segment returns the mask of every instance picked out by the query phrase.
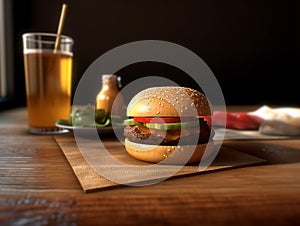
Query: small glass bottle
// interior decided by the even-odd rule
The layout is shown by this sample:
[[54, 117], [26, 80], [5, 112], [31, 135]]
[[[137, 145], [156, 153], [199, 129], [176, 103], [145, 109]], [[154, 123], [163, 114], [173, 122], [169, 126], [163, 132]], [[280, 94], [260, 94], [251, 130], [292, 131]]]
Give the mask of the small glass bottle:
[[117, 115], [121, 115], [123, 110], [123, 99], [121, 95], [120, 93], [119, 95], [120, 87], [120, 79], [121, 78], [116, 75], [102, 75], [102, 86], [100, 91], [97, 95], [96, 100], [96, 109], [102, 109], [106, 111], [107, 113]]

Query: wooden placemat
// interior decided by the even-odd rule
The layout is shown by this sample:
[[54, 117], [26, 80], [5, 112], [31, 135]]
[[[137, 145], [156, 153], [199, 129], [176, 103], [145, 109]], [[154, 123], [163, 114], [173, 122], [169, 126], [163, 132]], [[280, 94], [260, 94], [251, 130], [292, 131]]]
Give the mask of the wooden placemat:
[[[98, 191], [104, 189], [114, 188], [122, 186], [122, 185], [109, 180], [97, 172], [85, 159], [82, 155], [73, 136], [67, 135], [62, 135], [54, 137], [68, 161], [81, 185], [84, 192], [89, 192]], [[266, 161], [262, 159], [230, 149], [226, 147], [221, 147], [217, 156], [214, 160], [212, 164], [205, 169], [200, 171], [198, 164], [184, 166], [177, 172], [171, 178], [188, 176], [198, 174], [213, 172], [221, 170], [230, 169], [247, 166], [265, 163]], [[135, 159], [128, 155], [123, 146], [122, 143], [116, 140], [110, 140], [103, 142], [106, 148], [112, 156], [125, 163], [136, 166], [152, 165], [150, 163], [146, 163]], [[99, 150], [96, 146], [90, 145], [88, 152], [89, 156], [99, 157]], [[167, 165], [162, 165], [166, 171], [171, 170], [175, 166]], [[122, 176], [130, 178], [130, 171], [126, 171]], [[158, 172], [154, 179], [161, 179], [163, 176]], [[116, 166], [108, 166], [109, 170], [114, 170]], [[86, 140], [87, 143], [91, 141]]]

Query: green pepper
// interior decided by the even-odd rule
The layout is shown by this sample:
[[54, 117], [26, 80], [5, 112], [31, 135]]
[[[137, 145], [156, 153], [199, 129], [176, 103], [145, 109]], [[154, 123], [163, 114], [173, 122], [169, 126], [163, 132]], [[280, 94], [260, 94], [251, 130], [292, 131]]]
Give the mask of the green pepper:
[[105, 110], [101, 109], [96, 109], [95, 112], [95, 120], [97, 124], [105, 124], [107, 121], [109, 117], [109, 115]]
[[111, 119], [109, 113], [102, 109], [93, 110], [95, 108], [89, 105], [88, 106], [83, 108], [77, 109], [73, 109], [69, 116], [68, 120], [64, 119], [59, 119], [56, 123], [67, 125], [69, 126], [84, 127], [94, 126], [99, 127], [103, 127], [111, 125]]

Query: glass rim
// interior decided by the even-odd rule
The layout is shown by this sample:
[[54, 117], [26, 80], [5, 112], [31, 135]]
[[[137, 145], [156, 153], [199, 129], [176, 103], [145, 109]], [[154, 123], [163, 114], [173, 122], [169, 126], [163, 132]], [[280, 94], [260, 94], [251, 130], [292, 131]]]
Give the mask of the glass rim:
[[[37, 36], [52, 37], [57, 37], [57, 34], [55, 33], [39, 32], [27, 32], [23, 34], [22, 35], [23, 39], [33, 36]], [[73, 38], [69, 37], [71, 36], [64, 35], [60, 35], [61, 39], [62, 42], [63, 40], [63, 43], [68, 44], [73, 44], [74, 42]], [[42, 42], [51, 42], [52, 44], [52, 41], [46, 40], [39, 40]]]

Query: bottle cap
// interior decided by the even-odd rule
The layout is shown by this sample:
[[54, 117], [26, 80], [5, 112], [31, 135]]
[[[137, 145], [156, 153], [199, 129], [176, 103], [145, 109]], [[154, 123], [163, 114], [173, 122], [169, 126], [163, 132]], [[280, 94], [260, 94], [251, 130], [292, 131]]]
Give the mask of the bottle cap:
[[117, 80], [117, 75], [108, 74], [104, 74], [103, 76], [102, 74], [102, 80], [103, 82], [109, 79], [116, 80]]

